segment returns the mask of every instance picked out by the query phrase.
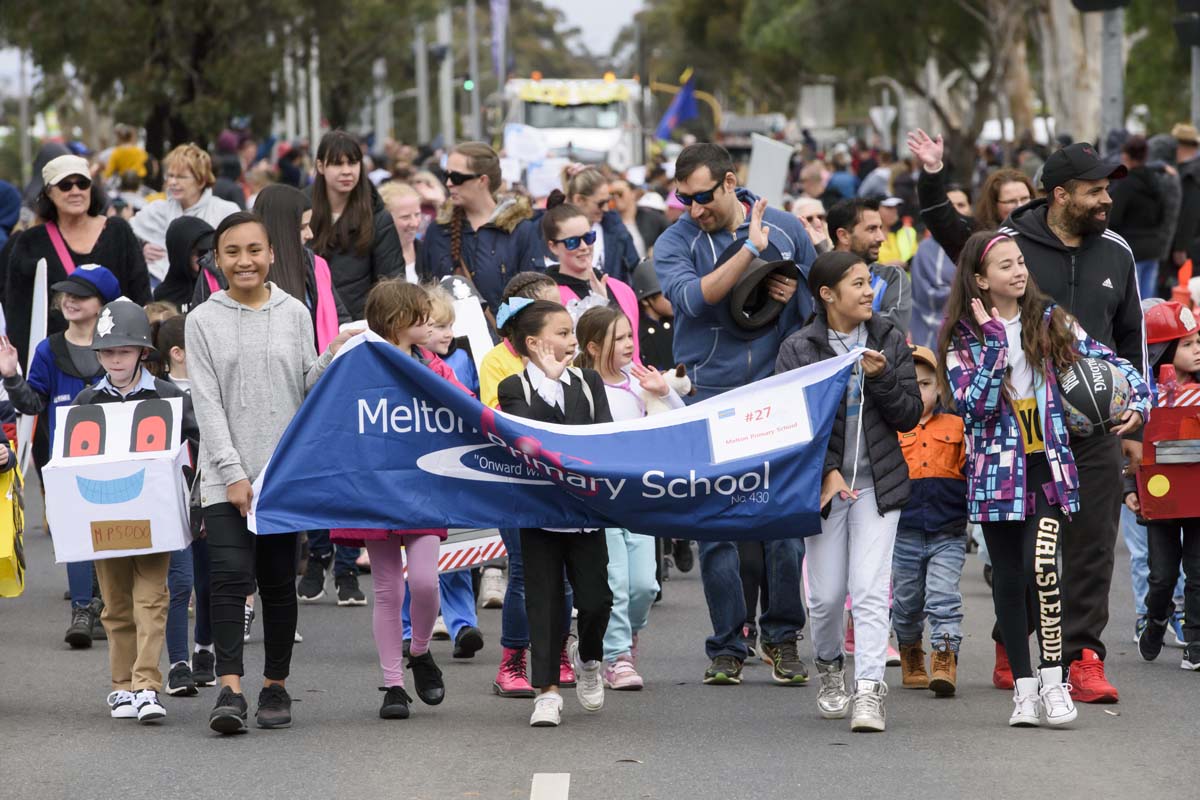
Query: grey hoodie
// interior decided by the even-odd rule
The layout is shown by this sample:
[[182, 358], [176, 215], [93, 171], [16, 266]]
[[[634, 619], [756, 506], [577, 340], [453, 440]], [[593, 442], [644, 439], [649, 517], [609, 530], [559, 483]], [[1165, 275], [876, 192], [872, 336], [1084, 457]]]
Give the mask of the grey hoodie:
[[266, 463], [308, 391], [332, 359], [329, 352], [316, 356], [311, 318], [304, 305], [268, 281], [271, 292], [268, 301], [257, 310], [232, 300], [224, 290], [216, 293], [187, 316], [186, 331], [188, 372], [192, 382], [192, 398], [200, 431], [199, 466], [201, 473], [201, 506], [227, 502], [226, 487], [244, 479], [253, 482]]

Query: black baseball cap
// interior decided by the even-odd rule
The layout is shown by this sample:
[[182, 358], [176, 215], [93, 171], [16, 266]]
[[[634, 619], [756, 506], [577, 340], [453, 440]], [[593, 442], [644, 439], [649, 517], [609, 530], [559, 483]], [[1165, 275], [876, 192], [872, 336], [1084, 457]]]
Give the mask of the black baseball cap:
[[1103, 161], [1093, 146], [1084, 142], [1078, 142], [1069, 145], [1053, 153], [1046, 159], [1042, 171], [1042, 185], [1044, 190], [1049, 192], [1071, 180], [1081, 180], [1090, 181], [1108, 178], [1118, 179], [1126, 177], [1128, 170], [1123, 164]]

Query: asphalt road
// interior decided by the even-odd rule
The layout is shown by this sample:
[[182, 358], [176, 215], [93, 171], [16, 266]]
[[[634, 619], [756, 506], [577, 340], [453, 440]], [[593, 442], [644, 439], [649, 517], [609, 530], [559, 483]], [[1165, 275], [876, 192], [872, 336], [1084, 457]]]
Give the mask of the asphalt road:
[[[741, 687], [702, 686], [707, 618], [698, 573], [674, 576], [641, 639], [645, 691], [608, 694], [603, 712], [587, 715], [568, 690], [562, 728], [533, 730], [526, 725], [532, 701], [497, 698], [489, 690], [499, 656], [499, 610], [479, 611], [487, 646], [473, 661], [453, 661], [448, 643], [434, 643], [434, 653], [446, 675], [447, 700], [435, 709], [417, 704], [409, 721], [378, 720], [380, 675], [371, 636], [369, 608], [338, 608], [331, 599], [303, 607], [289, 690], [295, 699], [293, 729], [220, 738], [205, 727], [217, 689], [204, 689], [198, 698], [165, 698], [169, 718], [158, 728], [111, 720], [103, 701], [108, 688], [106, 645], [72, 653], [61, 640], [68, 621], [65, 569], [53, 563], [50, 543], [33, 508], [27, 546], [31, 564], [26, 594], [0, 603], [0, 798], [115, 798], [529, 798], [537, 774], [569, 774], [569, 796], [552, 787], [566, 778], [538, 777], [545, 798], [779, 798], [1104, 797], [1189, 795], [1195, 768], [1190, 749], [1200, 731], [1200, 676], [1178, 669], [1180, 651], [1168, 649], [1155, 664], [1141, 663], [1131, 642], [1133, 620], [1126, 557], [1122, 549], [1113, 594], [1108, 669], [1123, 696], [1118, 706], [1083, 706], [1072, 729], [1008, 729], [1009, 695], [991, 688], [990, 595], [972, 555], [962, 581], [967, 612], [958, 697], [943, 700], [899, 688], [899, 669], [889, 669], [888, 732], [881, 735], [850, 734], [847, 721], [822, 721], [815, 707], [815, 686], [792, 688], [771, 685], [768, 666], [748, 665]], [[261, 628], [247, 649], [247, 675], [262, 674]], [[258, 682], [251, 677], [247, 694], [257, 694]]]

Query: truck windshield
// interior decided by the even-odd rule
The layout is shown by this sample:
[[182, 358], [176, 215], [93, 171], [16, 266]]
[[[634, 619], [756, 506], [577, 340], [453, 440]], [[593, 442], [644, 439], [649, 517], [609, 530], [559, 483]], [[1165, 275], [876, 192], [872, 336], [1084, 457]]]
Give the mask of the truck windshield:
[[590, 128], [610, 129], [620, 126], [620, 104], [615, 102], [604, 104], [588, 104], [561, 106], [547, 103], [525, 102], [525, 124], [535, 128]]

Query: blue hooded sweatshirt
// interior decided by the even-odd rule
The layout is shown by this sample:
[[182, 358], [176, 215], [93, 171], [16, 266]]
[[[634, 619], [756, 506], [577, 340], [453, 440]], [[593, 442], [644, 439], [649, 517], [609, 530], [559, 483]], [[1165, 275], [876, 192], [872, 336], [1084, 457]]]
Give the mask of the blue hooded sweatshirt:
[[726, 297], [713, 306], [704, 301], [700, 280], [739, 250], [748, 236], [750, 209], [758, 198], [746, 189], [739, 188], [736, 195], [747, 209], [746, 218], [733, 234], [724, 229], [713, 233], [705, 233], [688, 213], [683, 214], [655, 243], [654, 264], [664, 293], [674, 309], [676, 328], [673, 345], [675, 361], [684, 364], [697, 391], [690, 400], [695, 402], [772, 375], [781, 342], [800, 328], [814, 309], [806, 286], [808, 271], [817, 254], [799, 219], [781, 210], [767, 207], [763, 219], [770, 243], [760, 256], [766, 261], [793, 260], [803, 275], [794, 297], [772, 327], [750, 333], [740, 329], [732, 318]]

